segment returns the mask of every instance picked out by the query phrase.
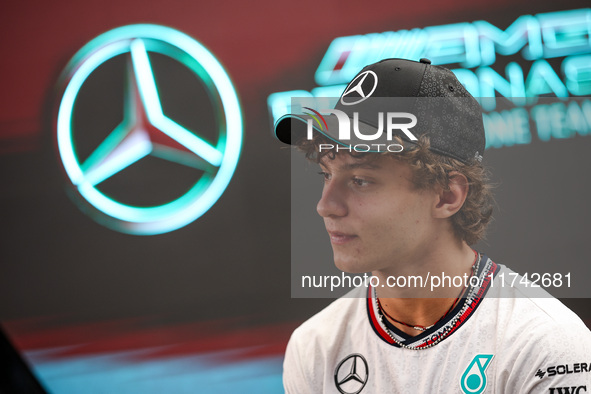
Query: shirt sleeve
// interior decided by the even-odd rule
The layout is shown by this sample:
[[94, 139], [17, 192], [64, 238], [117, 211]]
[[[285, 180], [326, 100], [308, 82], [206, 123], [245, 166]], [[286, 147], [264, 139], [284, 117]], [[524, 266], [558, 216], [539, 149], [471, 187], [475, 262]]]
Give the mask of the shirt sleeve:
[[503, 373], [507, 378], [504, 392], [509, 393], [582, 394], [591, 392], [591, 332], [580, 320], [572, 324], [565, 324], [558, 327], [539, 327], [531, 332], [523, 332], [522, 341], [514, 342], [512, 350], [514, 365], [504, 365]]
[[292, 335], [287, 346], [283, 367], [283, 383], [286, 394], [312, 393], [316, 391], [312, 387], [310, 376], [306, 376], [305, 369], [306, 364], [301, 357], [302, 347], [298, 329]]

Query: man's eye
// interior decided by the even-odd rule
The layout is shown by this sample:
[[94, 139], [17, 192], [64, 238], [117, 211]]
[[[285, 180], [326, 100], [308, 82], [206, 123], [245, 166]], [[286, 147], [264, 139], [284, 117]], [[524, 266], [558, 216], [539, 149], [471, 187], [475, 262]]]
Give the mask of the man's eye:
[[329, 173], [325, 172], [321, 172], [323, 171], [317, 173], [322, 176], [324, 180], [325, 181], [326, 181], [330, 180], [330, 176], [331, 177]]
[[357, 186], [366, 186], [370, 184], [370, 182], [364, 179], [360, 178], [353, 178], [352, 182]]

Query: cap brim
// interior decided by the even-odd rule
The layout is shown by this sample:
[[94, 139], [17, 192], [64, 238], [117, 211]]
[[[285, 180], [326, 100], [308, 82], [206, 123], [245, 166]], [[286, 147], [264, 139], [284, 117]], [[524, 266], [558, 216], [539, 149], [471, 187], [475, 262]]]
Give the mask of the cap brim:
[[338, 140], [338, 118], [333, 115], [324, 115], [320, 127], [318, 119], [308, 115], [292, 114], [288, 114], [279, 119], [275, 126], [275, 134], [278, 139], [286, 144], [297, 145], [299, 142], [308, 137], [308, 121], [311, 121], [313, 131], [321, 134], [333, 141], [341, 145], [346, 146], [350, 144]]
[[301, 140], [306, 137], [308, 125], [308, 119], [312, 119], [312, 116], [288, 114], [281, 117], [275, 124], [275, 137], [282, 142], [287, 144], [296, 145]]

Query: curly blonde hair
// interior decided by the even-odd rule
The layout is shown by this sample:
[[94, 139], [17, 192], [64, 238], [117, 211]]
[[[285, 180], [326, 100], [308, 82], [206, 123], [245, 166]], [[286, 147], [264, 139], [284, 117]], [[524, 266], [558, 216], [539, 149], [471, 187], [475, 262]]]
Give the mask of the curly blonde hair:
[[[450, 218], [455, 237], [465, 241], [469, 245], [473, 245], [485, 237], [486, 228], [492, 218], [494, 200], [492, 192], [492, 187], [489, 182], [489, 173], [480, 163], [466, 164], [453, 158], [435, 153], [430, 150], [429, 137], [422, 135], [417, 142], [411, 145], [398, 139], [397, 143], [404, 145], [404, 150], [399, 153], [389, 153], [344, 152], [355, 157], [365, 157], [369, 155], [390, 155], [397, 160], [410, 166], [413, 172], [412, 181], [416, 188], [422, 190], [434, 187], [439, 187], [445, 191], [449, 190], [450, 178], [449, 174], [454, 171], [462, 174], [467, 178], [469, 187], [467, 196], [462, 208]], [[318, 163], [326, 157], [333, 160], [337, 153], [334, 149], [319, 152], [318, 145], [326, 143], [334, 143], [319, 133], [311, 140], [303, 139], [297, 142], [298, 148], [303, 151], [308, 159]]]

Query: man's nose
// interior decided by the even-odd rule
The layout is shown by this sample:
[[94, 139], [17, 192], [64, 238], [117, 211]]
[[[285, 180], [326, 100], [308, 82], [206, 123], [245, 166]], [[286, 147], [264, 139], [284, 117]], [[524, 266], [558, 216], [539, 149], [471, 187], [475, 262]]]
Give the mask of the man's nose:
[[331, 217], [337, 217], [346, 216], [348, 212], [346, 201], [346, 192], [337, 182], [332, 181], [324, 185], [322, 196], [317, 205], [317, 211], [320, 216], [324, 218]]

